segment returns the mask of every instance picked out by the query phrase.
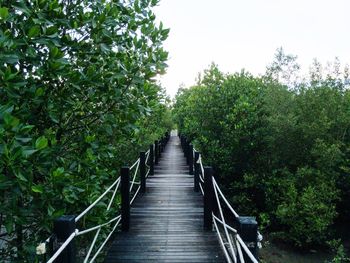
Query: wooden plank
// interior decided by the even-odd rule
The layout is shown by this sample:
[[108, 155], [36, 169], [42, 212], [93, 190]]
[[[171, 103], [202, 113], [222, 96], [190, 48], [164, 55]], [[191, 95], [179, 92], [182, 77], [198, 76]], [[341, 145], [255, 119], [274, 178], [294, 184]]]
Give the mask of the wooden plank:
[[105, 261], [106, 263], [125, 262], [225, 262], [225, 260], [215, 232], [208, 231], [204, 231], [203, 226], [203, 198], [200, 194], [193, 191], [193, 176], [188, 174], [188, 167], [182, 151], [181, 152], [179, 137], [172, 136], [158, 164], [154, 168], [155, 174], [147, 178], [147, 186], [146, 193], [140, 194], [136, 199], [130, 211], [131, 215], [130, 228], [129, 232], [117, 233], [115, 238], [107, 254]]

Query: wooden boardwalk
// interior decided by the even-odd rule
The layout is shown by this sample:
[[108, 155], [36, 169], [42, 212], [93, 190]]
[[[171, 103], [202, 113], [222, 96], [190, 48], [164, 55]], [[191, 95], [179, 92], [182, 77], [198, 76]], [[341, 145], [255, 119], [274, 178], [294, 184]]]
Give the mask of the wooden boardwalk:
[[148, 177], [147, 182], [147, 190], [145, 194], [140, 194], [135, 201], [131, 209], [130, 231], [117, 233], [116, 237], [109, 251], [105, 260], [106, 263], [126, 262], [226, 262], [217, 237], [216, 232], [208, 231], [203, 230], [203, 198], [200, 193], [193, 192], [193, 176], [188, 175], [188, 168], [180, 144], [178, 137], [172, 136], [163, 153], [159, 162], [159, 165], [155, 166], [155, 175]]

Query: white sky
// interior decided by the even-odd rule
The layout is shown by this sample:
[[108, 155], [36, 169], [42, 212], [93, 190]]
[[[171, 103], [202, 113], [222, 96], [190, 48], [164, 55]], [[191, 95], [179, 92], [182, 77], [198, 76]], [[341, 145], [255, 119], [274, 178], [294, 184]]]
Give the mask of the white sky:
[[271, 63], [276, 49], [282, 46], [286, 54], [298, 55], [298, 61], [306, 72], [315, 57], [324, 64], [328, 61], [333, 61], [337, 55], [343, 65], [350, 62], [350, 0], [161, 0], [155, 11], [158, 20], [163, 22], [166, 27], [171, 29], [170, 34], [164, 45], [169, 54], [167, 73], [161, 77], [161, 83], [166, 88], [169, 95], [174, 96], [181, 82], [187, 86], [194, 84], [198, 72], [202, 72], [212, 62], [218, 64], [220, 69], [225, 72], [232, 72], [239, 71], [243, 68], [254, 74], [264, 73], [267, 64]]

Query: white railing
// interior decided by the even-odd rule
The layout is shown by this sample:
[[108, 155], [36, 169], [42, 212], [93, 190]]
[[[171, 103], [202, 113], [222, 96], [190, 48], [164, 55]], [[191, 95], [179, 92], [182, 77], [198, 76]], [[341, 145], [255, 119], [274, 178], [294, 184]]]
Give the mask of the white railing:
[[[212, 212], [212, 217], [214, 225], [216, 231], [227, 262], [232, 263], [232, 262], [237, 263], [237, 262], [244, 263], [245, 259], [243, 251], [252, 263], [258, 263], [258, 261], [251, 252], [236, 230], [225, 221], [225, 218], [222, 205], [225, 205], [235, 218], [238, 219], [239, 217], [238, 213], [234, 210], [222, 192], [214, 177], [212, 177], [212, 182], [216, 204], [218, 208], [218, 217]], [[204, 197], [205, 193], [203, 189], [204, 185], [204, 168], [201, 155], [200, 153], [197, 162], [199, 165], [199, 183], [200, 191]], [[260, 233], [257, 234], [261, 237]], [[196, 151], [195, 148], [193, 153]]]
[[[51, 257], [47, 262], [48, 263], [54, 262], [75, 237], [81, 236], [91, 232], [96, 230], [96, 232], [88, 250], [84, 258], [84, 263], [90, 263], [94, 262], [113, 233], [120, 223], [121, 221], [121, 215], [119, 215], [106, 222], [92, 227], [84, 230], [75, 229], [75, 230], [62, 244], [55, 253]], [[111, 209], [113, 202], [120, 187], [121, 177], [118, 177], [97, 199], [77, 216], [75, 218], [75, 222], [77, 223], [93, 209], [108, 193], [112, 192], [112, 195], [109, 201], [108, 205], [106, 209], [108, 211]], [[129, 191], [133, 193], [134, 186], [138, 185], [137, 189], [135, 190], [132, 198], [130, 204], [133, 203], [141, 188], [140, 181], [136, 181], [139, 170], [140, 164], [140, 157], [131, 165], [129, 169], [130, 171], [134, 169], [134, 173], [132, 178], [130, 187]], [[92, 254], [99, 237], [102, 228], [113, 223], [114, 223], [112, 229], [93, 255]], [[50, 237], [44, 243], [40, 244], [37, 248], [38, 254], [46, 254], [46, 244], [50, 241]], [[150, 149], [145, 153], [146, 159], [146, 170], [147, 168], [146, 178], [149, 174], [150, 168], [147, 164], [149, 159], [150, 153]]]

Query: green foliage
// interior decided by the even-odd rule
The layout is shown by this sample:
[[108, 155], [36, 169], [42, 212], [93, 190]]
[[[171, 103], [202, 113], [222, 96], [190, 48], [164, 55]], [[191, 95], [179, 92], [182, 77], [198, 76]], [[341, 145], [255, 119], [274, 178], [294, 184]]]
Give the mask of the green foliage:
[[346, 263], [350, 262], [350, 258], [346, 255], [343, 244], [342, 244], [340, 239], [336, 239], [338, 240], [332, 240], [328, 242], [327, 242], [330, 247], [335, 255], [333, 259], [331, 261], [327, 261], [324, 263]]
[[[0, 257], [4, 259], [32, 262], [36, 261], [35, 246], [50, 235], [53, 220], [63, 214], [77, 214], [100, 195], [118, 175], [119, 167], [136, 159], [139, 150], [144, 149], [156, 138], [168, 130], [171, 122], [165, 96], [155, 81], [155, 76], [164, 72], [167, 54], [161, 46], [170, 31], [156, 24], [152, 8], [159, 1], [87, 1], [83, 0], [61, 1], [53, 0], [1, 1], [0, 12], [0, 196], [0, 221], [1, 236], [7, 240], [1, 248]], [[102, 206], [90, 212], [79, 227], [84, 228], [98, 223], [106, 208]], [[106, 218], [115, 215], [118, 205], [117, 201]]]
[[[312, 78], [310, 82], [303, 82], [296, 85], [294, 76], [283, 75], [289, 68], [298, 69], [294, 56], [286, 56], [280, 49], [275, 61], [271, 64], [265, 77], [254, 77], [246, 72], [225, 75], [214, 65], [204, 72], [197, 85], [188, 89], [180, 89], [174, 104], [173, 114], [180, 131], [188, 137], [203, 154], [207, 163], [213, 165], [220, 184], [240, 214], [255, 214], [269, 231], [283, 231], [285, 239], [300, 247], [323, 243], [328, 238], [329, 228], [337, 216], [345, 218], [349, 216], [349, 176], [350, 116], [349, 111], [350, 93], [346, 86], [346, 81], [338, 75], [331, 75], [324, 79]], [[287, 85], [277, 82], [281, 78]]]
[[326, 177], [317, 170], [309, 168], [301, 168], [296, 173], [291, 180], [294, 180], [284, 194], [282, 202], [277, 205], [276, 215], [282, 224], [289, 226], [287, 238], [299, 246], [304, 246], [316, 242], [320, 243], [326, 239], [327, 228], [331, 225], [336, 214], [334, 201], [337, 199], [338, 193], [335, 189], [335, 185], [328, 181]]

